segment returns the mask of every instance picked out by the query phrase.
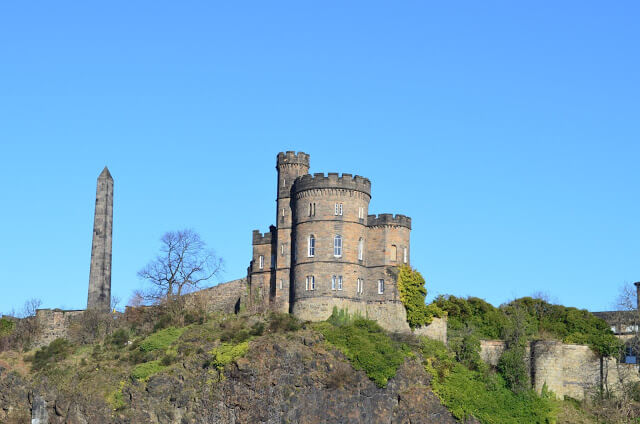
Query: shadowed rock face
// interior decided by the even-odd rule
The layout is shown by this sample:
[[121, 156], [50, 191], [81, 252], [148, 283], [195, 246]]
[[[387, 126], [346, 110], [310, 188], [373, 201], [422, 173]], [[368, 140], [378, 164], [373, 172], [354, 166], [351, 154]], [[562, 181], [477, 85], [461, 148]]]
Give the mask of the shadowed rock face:
[[[46, 393], [37, 388], [46, 401], [49, 416], [52, 422], [127, 423], [343, 423], [451, 423], [457, 422], [429, 389], [430, 378], [416, 360], [407, 360], [386, 388], [378, 388], [362, 371], [355, 371], [339, 352], [328, 350], [317, 333], [303, 331], [290, 338], [280, 335], [262, 337], [253, 341], [249, 353], [235, 364], [227, 366], [222, 382], [202, 367], [202, 362], [196, 358], [181, 364], [170, 373], [158, 375], [124, 390], [125, 410], [113, 413], [103, 401], [90, 402], [67, 397], [52, 390]], [[15, 408], [26, 408], [30, 411], [29, 388], [24, 381], [18, 384], [15, 374], [5, 375], [0, 377], [0, 415], [13, 402]]]

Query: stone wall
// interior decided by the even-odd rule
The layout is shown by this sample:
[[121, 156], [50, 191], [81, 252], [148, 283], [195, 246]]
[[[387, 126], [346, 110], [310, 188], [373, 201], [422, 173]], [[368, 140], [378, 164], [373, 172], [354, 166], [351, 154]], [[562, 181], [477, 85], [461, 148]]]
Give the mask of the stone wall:
[[186, 295], [187, 304], [193, 306], [201, 306], [208, 312], [237, 313], [246, 308], [248, 299], [248, 287], [246, 278], [243, 278], [223, 283]]
[[[567, 396], [580, 400], [600, 389], [601, 385], [605, 388], [614, 392], [621, 387], [621, 382], [635, 382], [640, 381], [637, 365], [619, 363], [615, 358], [601, 359], [586, 345], [566, 344], [559, 341], [547, 340], [531, 341], [528, 347], [526, 360], [531, 378], [532, 386], [539, 394], [545, 385], [560, 398]], [[490, 365], [496, 366], [505, 347], [505, 342], [497, 340], [482, 340], [481, 345], [481, 358]]]
[[57, 338], [65, 338], [68, 336], [68, 332], [72, 319], [83, 314], [84, 310], [71, 310], [49, 309], [38, 309], [36, 312], [36, 318], [38, 327], [39, 335], [32, 346], [38, 348], [47, 345]]
[[412, 331], [406, 320], [406, 310], [401, 302], [367, 302], [335, 297], [325, 297], [299, 300], [293, 305], [293, 314], [301, 320], [316, 321], [323, 321], [330, 317], [334, 308], [346, 310], [350, 314], [358, 314], [368, 319], [375, 320], [384, 329], [391, 332], [408, 333], [412, 332], [417, 335], [423, 335], [446, 343], [446, 318], [435, 318], [431, 325]]
[[413, 330], [414, 335], [424, 336], [428, 337], [432, 339], [441, 341], [446, 344], [447, 340], [447, 321], [446, 317], [440, 318], [434, 317], [432, 323], [428, 325], [423, 327], [419, 327]]

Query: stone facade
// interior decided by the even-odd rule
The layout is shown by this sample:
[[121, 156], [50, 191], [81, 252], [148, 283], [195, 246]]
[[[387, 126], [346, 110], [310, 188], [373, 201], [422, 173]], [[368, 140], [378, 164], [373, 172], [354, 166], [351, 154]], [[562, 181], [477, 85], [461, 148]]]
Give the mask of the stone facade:
[[38, 336], [34, 343], [33, 347], [38, 348], [47, 345], [58, 338], [68, 338], [68, 332], [74, 318], [81, 316], [85, 312], [81, 310], [41, 309], [38, 309], [35, 316], [38, 327]]
[[99, 176], [97, 182], [95, 211], [91, 258], [88, 296], [87, 309], [97, 309], [105, 312], [110, 310], [111, 300], [111, 277], [113, 210], [113, 195], [114, 181], [106, 166]]
[[368, 210], [371, 197], [371, 182], [366, 178], [349, 174], [309, 174], [309, 154], [288, 151], [277, 155], [277, 200], [276, 223], [266, 234], [254, 229], [253, 236], [253, 257], [250, 263], [248, 279], [252, 306], [258, 310], [276, 310], [292, 313], [301, 319], [314, 321], [327, 319], [335, 306], [376, 319], [387, 329], [393, 331], [408, 331], [405, 312], [399, 298], [396, 274], [397, 266], [410, 263], [410, 241], [411, 219], [403, 215], [370, 215]]
[[[601, 358], [592, 351], [588, 346], [563, 343], [559, 341], [547, 340], [531, 341], [526, 352], [526, 360], [530, 373], [532, 386], [539, 394], [545, 385], [560, 398], [567, 396], [575, 399], [582, 400], [590, 394], [594, 394], [602, 387], [614, 392], [619, 389], [621, 383], [640, 382], [640, 376], [637, 365], [621, 363], [613, 358]], [[496, 366], [502, 353], [505, 349], [505, 342], [497, 340], [482, 340], [481, 345], [481, 358], [490, 365]]]

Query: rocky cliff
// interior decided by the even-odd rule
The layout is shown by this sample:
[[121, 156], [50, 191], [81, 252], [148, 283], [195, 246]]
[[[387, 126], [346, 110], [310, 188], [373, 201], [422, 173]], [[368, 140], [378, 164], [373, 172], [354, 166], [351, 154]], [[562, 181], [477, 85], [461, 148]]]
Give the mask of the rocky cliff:
[[[356, 371], [342, 354], [324, 342], [321, 334], [311, 329], [287, 333], [266, 334], [251, 340], [246, 355], [225, 366], [221, 374], [203, 366], [204, 351], [184, 356], [170, 367], [142, 381], [130, 378], [122, 382], [116, 404], [97, 389], [100, 378], [80, 375], [87, 372], [80, 365], [75, 375], [62, 384], [56, 380], [56, 374], [35, 377], [28, 373], [23, 376], [6, 365], [0, 369], [0, 422], [7, 423], [37, 423], [230, 423], [452, 423], [457, 422], [431, 391], [429, 385], [430, 377], [417, 359], [407, 358], [385, 388], [378, 387], [363, 371]], [[79, 387], [91, 387], [91, 378], [95, 378], [96, 394], [89, 389], [75, 390]]]

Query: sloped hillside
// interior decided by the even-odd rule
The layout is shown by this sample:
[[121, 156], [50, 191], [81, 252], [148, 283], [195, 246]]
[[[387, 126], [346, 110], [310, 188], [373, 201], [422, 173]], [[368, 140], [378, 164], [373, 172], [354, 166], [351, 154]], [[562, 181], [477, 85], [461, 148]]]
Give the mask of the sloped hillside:
[[[84, 345], [59, 340], [38, 351], [25, 354], [3, 352], [0, 375], [0, 422], [13, 423], [31, 422], [31, 409], [35, 404], [36, 414], [53, 423], [353, 423], [453, 423], [457, 421], [430, 390], [430, 379], [420, 358], [413, 353], [405, 342], [393, 340], [369, 321], [362, 335], [353, 337], [365, 345], [340, 348], [328, 342], [323, 334], [332, 323], [320, 328], [314, 324], [302, 324], [287, 316], [274, 315], [269, 317], [246, 317], [222, 316], [183, 327], [167, 327], [146, 335], [135, 335], [135, 329], [117, 330], [102, 341]], [[367, 330], [375, 336], [369, 340]]]

